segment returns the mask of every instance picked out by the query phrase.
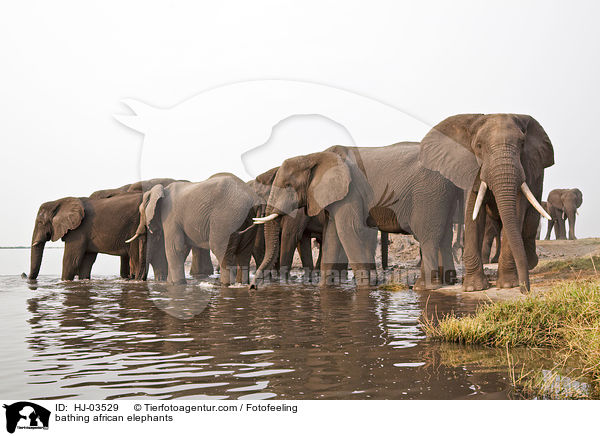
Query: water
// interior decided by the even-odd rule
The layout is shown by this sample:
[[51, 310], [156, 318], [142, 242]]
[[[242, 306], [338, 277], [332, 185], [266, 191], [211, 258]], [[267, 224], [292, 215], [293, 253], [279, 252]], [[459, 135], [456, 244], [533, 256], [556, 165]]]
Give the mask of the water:
[[474, 303], [456, 296], [408, 291], [355, 291], [351, 289], [327, 289], [291, 284], [264, 287], [251, 294], [246, 288], [223, 288], [207, 281], [173, 289], [155, 282], [129, 282], [117, 278], [118, 259], [100, 256], [91, 281], [65, 283], [58, 280], [62, 250], [46, 250], [42, 273], [36, 286], [29, 285], [18, 275], [28, 267], [29, 250], [0, 250], [1, 272], [10, 274], [0, 276], [0, 339], [3, 351], [0, 357], [0, 397], [14, 399], [101, 399], [134, 398], [173, 399], [418, 399], [509, 398], [511, 392], [504, 350], [471, 349], [428, 341], [420, 328], [419, 317], [426, 311], [429, 316], [446, 312], [469, 313], [475, 309]]

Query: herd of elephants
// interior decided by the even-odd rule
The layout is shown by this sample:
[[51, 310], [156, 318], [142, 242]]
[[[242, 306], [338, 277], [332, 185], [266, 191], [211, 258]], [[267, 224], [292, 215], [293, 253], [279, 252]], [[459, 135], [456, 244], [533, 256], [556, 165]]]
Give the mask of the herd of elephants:
[[[287, 278], [297, 249], [306, 274], [313, 275], [312, 237], [320, 242], [320, 253], [316, 264], [321, 284], [336, 283], [351, 269], [357, 287], [371, 286], [377, 277], [375, 254], [380, 230], [383, 268], [387, 267], [388, 233], [412, 234], [421, 246], [421, 273], [414, 289], [433, 289], [456, 280], [454, 246], [461, 245], [464, 268], [463, 289], [469, 292], [490, 287], [482, 266], [489, 261], [492, 240], [496, 240], [496, 254], [491, 261], [498, 262], [497, 287], [519, 287], [523, 293], [530, 290], [529, 270], [538, 263], [535, 240], [539, 238], [540, 214], [549, 220], [547, 239], [554, 228], [557, 239], [566, 239], [566, 218], [569, 222], [568, 239], [575, 239], [575, 215], [583, 200], [579, 189], [555, 189], [542, 201], [544, 169], [554, 164], [553, 145], [542, 127], [532, 116], [513, 114], [465, 114], [448, 117], [430, 130], [420, 142], [403, 142], [383, 147], [356, 147], [334, 146], [316, 153], [291, 158], [247, 183], [230, 173], [218, 173], [201, 182], [166, 179], [154, 179], [92, 193], [89, 197], [68, 197], [42, 204], [37, 215], [32, 239], [29, 281], [38, 278], [45, 242], [62, 239], [65, 243], [62, 272], [62, 280], [89, 279], [98, 252], [121, 257], [121, 277], [144, 280], [151, 265], [156, 280], [185, 284], [185, 260], [192, 251], [191, 276], [214, 274], [211, 251], [218, 261], [221, 284], [246, 283], [255, 288], [269, 277]], [[253, 278], [248, 271], [253, 257], [257, 268]]]

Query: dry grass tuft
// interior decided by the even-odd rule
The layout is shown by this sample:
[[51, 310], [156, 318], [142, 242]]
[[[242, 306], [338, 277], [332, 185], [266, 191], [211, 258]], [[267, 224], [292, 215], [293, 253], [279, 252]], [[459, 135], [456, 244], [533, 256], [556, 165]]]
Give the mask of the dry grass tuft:
[[[595, 390], [600, 384], [600, 278], [560, 282], [548, 293], [531, 295], [521, 300], [494, 303], [482, 306], [474, 314], [460, 318], [450, 313], [439, 320], [423, 319], [422, 324], [424, 330], [429, 337], [440, 340], [465, 344], [477, 344], [495, 347], [548, 347], [559, 351], [566, 361], [572, 357], [581, 363], [581, 375], [591, 378]], [[543, 380], [546, 385], [555, 386], [555, 380], [547, 377]], [[600, 267], [600, 261], [593, 260]]]

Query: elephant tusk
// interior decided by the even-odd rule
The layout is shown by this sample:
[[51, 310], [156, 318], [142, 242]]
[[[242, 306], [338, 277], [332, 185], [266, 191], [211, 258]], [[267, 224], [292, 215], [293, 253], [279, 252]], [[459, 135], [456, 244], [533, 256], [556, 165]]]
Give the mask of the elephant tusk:
[[275, 213], [274, 213], [267, 216], [265, 217], [253, 218], [254, 223], [259, 224], [263, 224], [265, 223], [273, 220], [279, 216], [279, 214]]
[[566, 212], [563, 211], [562, 218], [562, 219], [566, 219]]
[[578, 211], [576, 211], [576, 215], [579, 215]]
[[475, 221], [477, 217], [482, 204], [484, 199], [485, 194], [487, 190], [487, 185], [485, 182], [481, 181], [474, 207], [472, 217], [473, 221]]
[[34, 247], [39, 245], [42, 243], [39, 241], [34, 242], [31, 246]]
[[521, 185], [521, 189], [524, 194], [533, 207], [545, 218], [549, 220], [553, 219], [549, 215], [537, 200], [533, 194], [530, 190], [526, 182], [522, 182], [524, 183]]
[[129, 239], [125, 241], [125, 243], [129, 243], [135, 240], [135, 239], [140, 235], [136, 233], [134, 236]]

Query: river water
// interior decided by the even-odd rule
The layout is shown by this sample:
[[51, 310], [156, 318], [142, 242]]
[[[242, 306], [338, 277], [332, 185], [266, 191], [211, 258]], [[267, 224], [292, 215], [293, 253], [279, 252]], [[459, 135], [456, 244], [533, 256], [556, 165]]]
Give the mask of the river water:
[[60, 282], [59, 277], [62, 249], [47, 249], [38, 282], [31, 286], [19, 274], [28, 269], [28, 249], [0, 250], [0, 383], [0, 397], [10, 399], [115, 399], [119, 398], [188, 399], [421, 399], [508, 398], [512, 396], [504, 350], [475, 349], [427, 341], [418, 321], [423, 314], [470, 313], [476, 308], [473, 302], [456, 296], [408, 291], [356, 291], [350, 288], [321, 289], [304, 285], [270, 285], [251, 293], [245, 288], [220, 288], [214, 280], [175, 287], [155, 282], [124, 281], [117, 277], [119, 259], [99, 255], [91, 281]]

